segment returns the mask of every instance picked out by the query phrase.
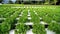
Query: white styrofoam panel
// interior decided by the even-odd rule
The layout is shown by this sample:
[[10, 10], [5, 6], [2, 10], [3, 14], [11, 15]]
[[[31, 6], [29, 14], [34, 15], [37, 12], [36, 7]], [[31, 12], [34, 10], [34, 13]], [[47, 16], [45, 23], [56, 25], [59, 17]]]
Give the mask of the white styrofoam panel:
[[48, 24], [42, 21], [40, 21], [40, 24]]
[[5, 20], [7, 18], [0, 18], [0, 20]]
[[26, 15], [29, 16], [31, 15]]
[[8, 33], [10, 34], [14, 34], [14, 30], [12, 30]]
[[29, 20], [31, 20], [31, 17], [28, 17]]
[[27, 31], [26, 34], [33, 34], [32, 29], [31, 29]]
[[22, 14], [18, 15], [21, 16], [22, 16]]
[[42, 19], [41, 16], [40, 19]]
[[[55, 32], [51, 31], [46, 28], [45, 31], [46, 29], [46, 34], [55, 34]], [[26, 34], [33, 34], [32, 29], [31, 29], [27, 31]], [[9, 34], [14, 34], [15, 33], [14, 30], [11, 30]]]
[[29, 25], [33, 25], [33, 22], [27, 22], [24, 24]]
[[56, 33], [52, 31], [47, 29], [46, 27], [45, 31], [46, 29], [47, 34], [54, 34]]
[[19, 20], [19, 18], [16, 18], [16, 20]]

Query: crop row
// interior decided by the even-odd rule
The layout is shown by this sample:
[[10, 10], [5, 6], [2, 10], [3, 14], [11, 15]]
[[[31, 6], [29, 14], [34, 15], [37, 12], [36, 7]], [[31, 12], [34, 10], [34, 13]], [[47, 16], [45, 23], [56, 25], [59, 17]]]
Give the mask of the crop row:
[[7, 19], [3, 21], [0, 25], [0, 30], [1, 34], [8, 34], [8, 30], [9, 32], [13, 26], [14, 22], [14, 21], [16, 18], [16, 16], [17, 18], [21, 11], [19, 8], [19, 11], [15, 11], [15, 12], [16, 13], [12, 14], [13, 15], [7, 18], [5, 18]]

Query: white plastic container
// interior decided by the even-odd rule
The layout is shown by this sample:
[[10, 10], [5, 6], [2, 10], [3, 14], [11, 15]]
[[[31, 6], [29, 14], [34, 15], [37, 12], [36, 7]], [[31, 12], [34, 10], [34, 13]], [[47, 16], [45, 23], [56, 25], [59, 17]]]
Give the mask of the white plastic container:
[[[46, 34], [55, 34], [55, 32], [51, 31], [46, 28], [45, 31], [46, 29]], [[26, 34], [33, 34], [32, 29], [31, 29], [27, 31]], [[15, 34], [14, 30], [11, 30], [9, 34]]]

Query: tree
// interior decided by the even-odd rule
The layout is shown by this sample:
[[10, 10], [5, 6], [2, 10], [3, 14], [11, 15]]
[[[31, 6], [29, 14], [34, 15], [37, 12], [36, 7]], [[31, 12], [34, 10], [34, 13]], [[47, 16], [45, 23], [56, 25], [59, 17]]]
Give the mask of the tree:
[[10, 0], [9, 0], [9, 4], [13, 4], [14, 3]]
[[4, 0], [0, 0], [0, 4], [2, 1]]
[[56, 5], [57, 0], [54, 0], [54, 4]]
[[50, 0], [45, 0], [45, 4], [50, 4]]
[[19, 4], [21, 3], [20, 0], [15, 0], [17, 1], [14, 3]]

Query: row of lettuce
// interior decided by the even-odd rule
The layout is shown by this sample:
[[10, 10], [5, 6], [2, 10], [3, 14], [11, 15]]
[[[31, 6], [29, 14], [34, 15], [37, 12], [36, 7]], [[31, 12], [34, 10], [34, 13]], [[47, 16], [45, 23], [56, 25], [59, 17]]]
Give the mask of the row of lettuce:
[[[9, 32], [11, 29], [11, 27], [12, 29], [15, 23], [14, 21], [19, 15], [22, 10], [23, 9], [18, 8], [20, 9], [16, 9], [19, 11], [15, 11], [12, 15], [12, 16], [7, 17], [6, 20], [5, 20], [1, 23], [0, 24], [0, 34], [9, 34]], [[8, 12], [7, 10], [6, 12]]]
[[[28, 16], [28, 11], [29, 10], [25, 9], [22, 16], [20, 17], [20, 21], [19, 19], [15, 28], [15, 34], [26, 34], [27, 30], [31, 29], [30, 28], [30, 27], [25, 25], [24, 23], [26, 23], [28, 19], [26, 18], [28, 18], [27, 14]], [[33, 9], [31, 9], [30, 11], [31, 15], [30, 13], [31, 17], [31, 20], [29, 21], [33, 22], [33, 24], [32, 28], [33, 26], [32, 30], [33, 28], [32, 32], [35, 34], [46, 34], [45, 28], [44, 25], [40, 24], [39, 25], [40, 21], [39, 16], [35, 15], [35, 12], [34, 14]]]
[[[30, 29], [30, 27], [25, 25], [24, 22], [25, 24], [28, 20], [28, 15], [27, 17], [28, 13], [28, 10], [30, 10], [31, 15], [30, 13], [31, 16], [31, 20], [29, 21], [33, 22], [32, 28], [33, 26], [32, 30], [33, 28], [32, 32], [35, 34], [46, 34], [45, 26], [41, 24], [40, 23], [40, 17], [43, 19], [41, 20], [47, 23], [48, 23], [49, 27], [48, 25], [48, 29], [53, 31], [57, 33], [55, 34], [60, 34], [60, 26], [59, 28], [60, 24], [59, 22], [60, 22], [59, 18], [60, 20], [60, 14], [59, 16], [60, 10], [59, 11], [60, 8], [57, 8], [53, 10], [54, 9], [50, 9], [44, 8], [45, 9], [41, 8], [34, 8], [36, 9], [30, 8], [28, 9], [26, 8], [27, 9], [23, 8], [19, 9], [21, 8], [18, 9], [14, 8], [16, 9], [11, 9], [13, 8], [9, 9], [9, 11], [4, 11], [7, 9], [2, 9], [1, 11], [0, 9], [1, 13], [0, 15], [4, 15], [4, 18], [6, 15], [7, 19], [6, 17], [6, 20], [1, 23], [0, 26], [0, 34], [9, 34], [9, 32], [14, 25], [12, 24], [14, 24], [14, 20], [18, 17], [21, 12], [23, 11], [23, 14], [20, 18], [19, 16], [19, 21], [18, 19], [17, 24], [15, 28], [15, 34], [26, 34], [26, 31]], [[7, 17], [7, 16], [7, 15], [11, 15], [12, 13], [12, 16]], [[32, 11], [34, 11], [39, 15], [37, 15]], [[13, 11], [10, 11], [11, 10]], [[5, 12], [2, 12], [3, 11]], [[5, 13], [6, 13], [7, 14], [5, 14]]]
[[60, 26], [59, 28], [60, 24], [59, 21], [60, 23], [60, 14], [59, 16], [60, 10], [59, 11], [60, 8], [55, 8], [54, 10], [52, 9], [51, 9], [47, 8], [49, 9], [43, 8], [45, 9], [38, 9], [40, 8], [36, 9], [35, 7], [36, 12], [37, 12], [39, 17], [42, 17], [42, 21], [46, 22], [47, 24], [48, 22], [49, 27], [48, 25], [48, 29], [53, 31], [57, 33], [55, 34], [60, 34], [59, 31], [60, 33]]
[[[59, 17], [60, 15], [59, 15], [59, 9], [52, 10], [52, 9], [47, 9], [47, 10], [46, 9], [39, 9], [39, 8], [37, 9], [35, 8], [35, 9], [30, 8], [30, 12], [31, 14], [30, 15], [31, 15], [31, 20], [30, 21], [33, 22], [33, 25], [32, 26], [33, 28], [32, 28], [33, 30], [32, 31], [35, 34], [48, 34], [46, 33], [45, 26], [44, 25], [40, 24], [40, 18], [39, 17], [42, 17], [42, 19], [44, 22], [47, 22], [49, 26], [48, 27], [48, 29], [53, 31], [56, 32], [56, 34], [60, 34], [59, 32], [60, 32], [60, 27], [59, 26], [60, 26], [60, 24], [59, 24]], [[30, 29], [30, 27], [25, 25], [24, 23], [26, 23], [27, 20], [27, 15], [29, 14], [27, 13], [28, 9], [24, 11], [25, 14], [24, 13], [22, 17], [20, 17], [20, 20], [18, 22], [17, 26], [16, 26], [15, 32], [16, 34], [26, 34], [26, 31]], [[33, 11], [35, 11], [36, 10], [36, 12], [39, 14], [37, 15]], [[47, 10], [49, 10], [47, 11]], [[56, 12], [58, 12], [56, 13]], [[52, 10], [52, 11], [51, 10]], [[26, 13], [25, 12], [26, 12]], [[24, 18], [23, 18], [24, 17]], [[22, 19], [21, 19], [22, 18]]]
[[9, 17], [17, 11], [19, 11], [19, 9], [17, 8], [6, 7], [2, 7], [1, 9], [0, 7], [0, 18], [5, 18]]

